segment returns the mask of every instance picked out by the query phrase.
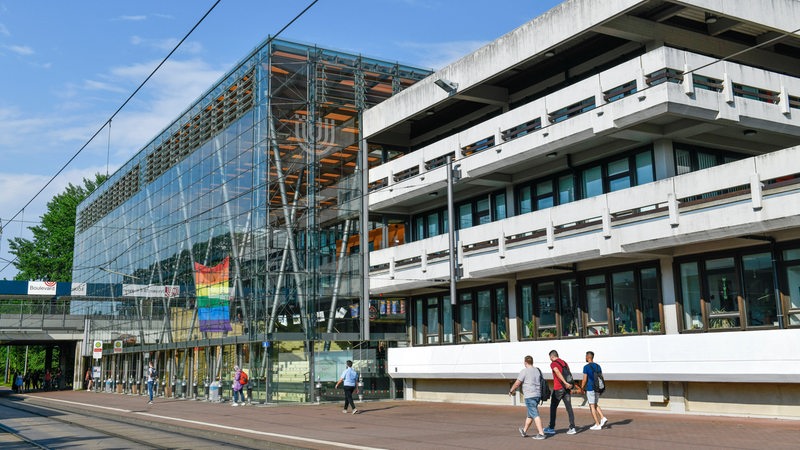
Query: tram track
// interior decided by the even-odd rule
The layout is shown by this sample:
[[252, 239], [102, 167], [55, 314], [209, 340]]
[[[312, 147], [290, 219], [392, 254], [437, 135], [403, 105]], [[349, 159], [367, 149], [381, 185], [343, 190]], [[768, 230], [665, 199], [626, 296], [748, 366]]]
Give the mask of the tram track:
[[[38, 402], [28, 403], [31, 399], [15, 400], [5, 396], [0, 398], [0, 417], [10, 415], [27, 423], [26, 425], [15, 427], [8, 424], [0, 424], [0, 429], [20, 439], [34, 448], [45, 449], [55, 449], [75, 446], [52, 437], [43, 438], [34, 431], [49, 427], [48, 422], [60, 424], [60, 430], [69, 430], [95, 442], [100, 440], [99, 435], [114, 441], [113, 446], [101, 446], [97, 448], [135, 448], [170, 449], [183, 448], [200, 449], [205, 448], [214, 449], [222, 447], [236, 449], [270, 448], [293, 449], [297, 447], [252, 440], [224, 441], [206, 433], [200, 433], [196, 430], [180, 430], [170, 426], [161, 426], [157, 423], [138, 419], [68, 406], [43, 405]], [[75, 429], [85, 430], [83, 434]], [[55, 440], [55, 444], [46, 444]], [[8, 411], [2, 413], [3, 408]]]

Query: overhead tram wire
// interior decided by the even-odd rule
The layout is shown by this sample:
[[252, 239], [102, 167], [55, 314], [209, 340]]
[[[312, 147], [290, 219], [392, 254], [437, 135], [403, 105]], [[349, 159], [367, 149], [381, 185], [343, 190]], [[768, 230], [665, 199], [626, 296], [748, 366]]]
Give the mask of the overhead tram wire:
[[[221, 0], [217, 0], [184, 36], [151, 72], [146, 78], [129, 96], [123, 103], [108, 119], [48, 181], [20, 210], [11, 217], [7, 222], [11, 222], [43, 192], [79, 155], [102, 131], [107, 125], [110, 127], [111, 122], [166, 62], [184, 42], [215, 8], [219, 4]], [[271, 42], [301, 17], [320, 0], [314, 0], [286, 24], [276, 33], [268, 38], [267, 44]], [[0, 270], [0, 274], [7, 269], [13, 262], [9, 262]], [[110, 129], [109, 131], [109, 142], [110, 140]]]

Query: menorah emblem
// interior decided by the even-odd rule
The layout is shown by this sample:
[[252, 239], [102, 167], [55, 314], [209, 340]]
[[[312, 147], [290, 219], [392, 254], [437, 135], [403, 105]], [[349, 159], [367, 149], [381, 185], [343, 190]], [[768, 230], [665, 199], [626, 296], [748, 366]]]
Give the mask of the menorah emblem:
[[295, 126], [295, 134], [300, 140], [299, 145], [307, 154], [314, 155], [314, 149], [311, 143], [316, 143], [316, 147], [317, 153], [326, 153], [334, 148], [335, 140], [335, 128], [336, 124], [334, 120], [323, 118], [314, 122], [314, 131], [310, 130], [308, 116], [306, 115], [295, 114], [293, 118]]

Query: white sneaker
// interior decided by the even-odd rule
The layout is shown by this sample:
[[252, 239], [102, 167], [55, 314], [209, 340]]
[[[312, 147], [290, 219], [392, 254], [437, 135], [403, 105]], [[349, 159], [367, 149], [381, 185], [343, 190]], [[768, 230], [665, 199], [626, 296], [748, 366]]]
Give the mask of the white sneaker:
[[576, 429], [574, 428], [569, 428], [566, 434], [571, 435], [577, 434], [576, 433]]
[[238, 406], [238, 404], [234, 402], [230, 405], [234, 407]]
[[352, 414], [354, 415], [358, 413], [359, 412], [358, 409], [353, 409]]
[[601, 428], [606, 424], [607, 420], [607, 418], [606, 417], [602, 417], [601, 421], [600, 422], [600, 426]]
[[343, 413], [347, 414], [348, 412], [346, 409], [341, 411], [343, 412], [341, 413]]
[[596, 424], [592, 426], [591, 425], [590, 430], [600, 430], [602, 429], [601, 425], [597, 424]]

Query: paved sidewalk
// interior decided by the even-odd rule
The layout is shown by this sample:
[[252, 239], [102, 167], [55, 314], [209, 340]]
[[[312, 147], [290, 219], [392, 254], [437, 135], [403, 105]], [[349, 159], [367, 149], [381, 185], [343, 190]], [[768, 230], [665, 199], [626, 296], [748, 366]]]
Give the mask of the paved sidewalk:
[[[593, 423], [587, 407], [575, 407], [577, 435], [566, 435], [567, 423], [566, 411], [560, 406], [555, 436], [542, 441], [521, 438], [516, 428], [524, 422], [524, 407], [400, 401], [367, 402], [357, 404], [360, 414], [342, 414], [340, 404], [232, 407], [229, 403], [216, 404], [192, 400], [156, 399], [154, 405], [147, 406], [145, 397], [80, 391], [58, 391], [17, 396], [27, 403], [98, 412], [106, 416], [117, 415], [132, 421], [154, 422], [175, 429], [191, 429], [193, 434], [212, 433], [219, 439], [222, 433], [232, 440], [243, 439], [243, 443], [257, 442], [258, 446], [274, 448], [270, 443], [283, 444], [291, 447], [320, 449], [337, 448], [432, 449], [527, 449], [533, 446], [544, 448], [645, 449], [662, 449], [668, 446], [670, 450], [706, 448], [733, 449], [792, 449], [800, 447], [800, 421], [649, 413], [612, 410], [604, 411], [609, 420], [604, 430], [594, 431], [588, 429]], [[547, 406], [540, 411], [546, 419], [550, 411]]]

